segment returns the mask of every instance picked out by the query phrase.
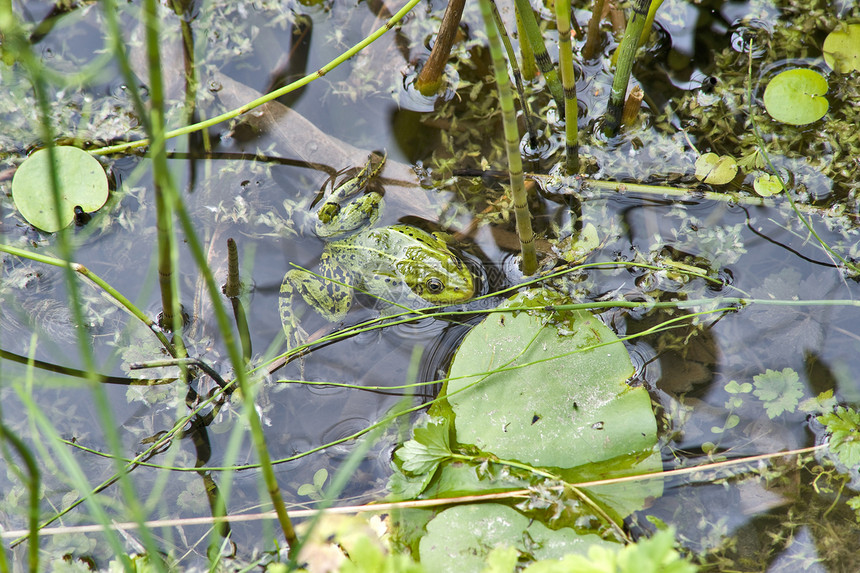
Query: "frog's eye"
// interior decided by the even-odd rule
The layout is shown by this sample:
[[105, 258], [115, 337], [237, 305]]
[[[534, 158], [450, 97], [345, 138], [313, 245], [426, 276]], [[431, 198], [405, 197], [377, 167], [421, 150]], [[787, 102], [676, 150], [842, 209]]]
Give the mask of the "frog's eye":
[[439, 294], [443, 291], [445, 287], [443, 281], [435, 277], [431, 277], [426, 280], [425, 284], [430, 294]]

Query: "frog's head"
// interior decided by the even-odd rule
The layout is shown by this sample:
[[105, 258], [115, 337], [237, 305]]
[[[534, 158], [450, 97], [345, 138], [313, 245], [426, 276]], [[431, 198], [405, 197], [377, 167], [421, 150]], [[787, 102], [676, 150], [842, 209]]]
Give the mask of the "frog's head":
[[414, 294], [433, 304], [452, 304], [465, 301], [472, 297], [474, 293], [474, 286], [472, 274], [463, 262], [451, 253], [446, 257], [436, 257], [424, 260], [414, 260], [409, 263], [411, 269], [406, 278], [406, 282]]
[[422, 232], [421, 240], [417, 246], [410, 247], [398, 264], [398, 273], [413, 293], [428, 302], [435, 304], [452, 304], [465, 301], [474, 295], [474, 282], [472, 274], [464, 262], [451, 251], [446, 242], [437, 236]]

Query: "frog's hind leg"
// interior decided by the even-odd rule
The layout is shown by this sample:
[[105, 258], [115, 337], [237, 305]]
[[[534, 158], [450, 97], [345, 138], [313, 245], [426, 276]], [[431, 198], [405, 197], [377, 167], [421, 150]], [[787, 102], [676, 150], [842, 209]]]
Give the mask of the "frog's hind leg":
[[321, 261], [321, 272], [325, 278], [300, 269], [294, 269], [287, 272], [281, 286], [279, 300], [279, 313], [289, 347], [295, 347], [305, 342], [306, 336], [300, 324], [302, 306], [298, 300], [299, 296], [309, 306], [329, 322], [337, 322], [345, 316], [352, 303], [353, 295], [351, 287], [345, 285], [349, 279], [348, 275], [341, 273], [327, 261], [325, 256]]
[[287, 272], [281, 284], [278, 303], [279, 307], [279, 313], [288, 348], [294, 348], [303, 344], [307, 336], [306, 332], [301, 328], [300, 321], [303, 309], [299, 303], [297, 294], [306, 300], [304, 293], [304, 283], [309, 277], [316, 278], [306, 271], [295, 269]]

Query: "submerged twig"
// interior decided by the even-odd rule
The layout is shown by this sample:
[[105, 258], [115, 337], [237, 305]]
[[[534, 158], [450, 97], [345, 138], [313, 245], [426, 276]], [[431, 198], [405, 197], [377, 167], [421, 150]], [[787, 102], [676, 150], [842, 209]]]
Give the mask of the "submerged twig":
[[450, 0], [444, 13], [437, 36], [429, 57], [419, 74], [415, 82], [415, 87], [423, 96], [432, 96], [439, 91], [443, 83], [443, 72], [449, 58], [452, 46], [458, 30], [460, 21], [466, 0]]

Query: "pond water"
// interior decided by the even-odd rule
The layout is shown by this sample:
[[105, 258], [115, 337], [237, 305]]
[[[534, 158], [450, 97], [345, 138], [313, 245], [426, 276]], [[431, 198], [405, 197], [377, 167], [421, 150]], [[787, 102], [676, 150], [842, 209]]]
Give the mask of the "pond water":
[[[277, 299], [289, 264], [316, 270], [325, 243], [311, 233], [313, 199], [360, 167], [372, 151], [386, 151], [388, 163], [378, 180], [387, 201], [379, 226], [402, 222], [452, 234], [483, 295], [518, 283], [516, 242], [498, 172], [505, 164], [497, 95], [483, 83], [489, 67], [478, 5], [467, 6], [450, 71], [458, 82], [446, 101], [427, 102], [408, 85], [444, 10], [444, 2], [427, 2], [365, 51], [324, 77], [280, 99], [277, 106], [169, 143], [169, 167], [216, 279], [224, 281], [227, 237], [238, 242], [254, 366], [271, 373], [258, 379], [257, 404], [279, 483], [291, 508], [305, 507], [313, 498], [297, 492], [323, 469], [333, 476], [354, 450], [353, 436], [384, 418], [393, 408], [433, 398], [439, 385], [403, 390], [403, 384], [440, 380], [462, 336], [500, 296], [458, 306], [473, 313], [458, 322], [432, 318], [365, 332], [322, 346], [276, 370], [269, 363], [285, 350]], [[633, 72], [646, 94], [642, 121], [610, 141], [595, 126], [607, 100], [612, 74], [606, 57], [579, 67], [581, 151], [587, 179], [560, 184], [564, 129], [544, 89], [529, 97], [539, 117], [540, 148], [525, 150], [542, 195], [533, 205], [541, 239], [594, 225], [600, 244], [587, 254], [587, 262], [619, 262], [617, 267], [583, 271], [553, 284], [575, 300], [677, 300], [737, 297], [769, 300], [854, 301], [859, 274], [822, 247], [822, 241], [853, 264], [857, 257], [857, 140], [843, 124], [856, 106], [857, 82], [832, 76], [831, 115], [807, 128], [781, 128], [759, 108], [754, 114], [777, 167], [789, 174], [803, 212], [819, 236], [815, 239], [782, 197], [763, 203], [752, 192], [753, 168], [727, 186], [703, 186], [694, 179], [696, 149], [747, 158], [755, 145], [744, 107], [748, 38], [760, 43], [753, 74], [759, 100], [765, 80], [783, 67], [806, 65], [825, 70], [819, 45], [838, 21], [857, 21], [860, 11], [850, 3], [665, 2], [657, 16], [657, 28]], [[87, 327], [79, 338], [61, 269], [2, 253], [0, 292], [0, 400], [3, 425], [33, 448], [43, 473], [45, 518], [83, 494], [64, 469], [69, 455], [92, 486], [112, 477], [117, 465], [95, 452], [108, 452], [112, 435], [128, 458], [142, 451], [218, 386], [204, 375], [189, 388], [175, 381], [153, 386], [131, 384], [131, 377], [176, 377], [175, 369], [128, 370], [129, 363], [166, 357], [151, 333], [83, 281], [79, 286]], [[637, 375], [658, 406], [664, 469], [800, 448], [823, 442], [822, 426], [797, 404], [830, 390], [842, 405], [860, 404], [860, 308], [845, 302], [832, 305], [743, 307], [627, 340]], [[804, 465], [778, 460], [754, 473], [678, 477], [650, 506], [627, 520], [632, 532], [642, 534], [653, 517], [675, 526], [680, 543], [712, 570], [855, 571], [859, 529], [850, 500], [855, 474], [839, 473], [821, 457]], [[401, 6], [333, 1], [292, 3], [258, 0], [241, 3], [175, 2], [180, 17], [162, 6], [164, 76], [170, 127], [185, 125], [180, 20], [189, 23], [198, 78], [196, 119], [210, 118], [321, 67], [380, 25]], [[205, 488], [213, 480], [229, 493], [228, 514], [261, 512], [259, 469], [222, 470], [256, 461], [238, 396], [217, 407], [204, 406], [181, 438], [148, 462], [185, 471], [139, 466], [130, 474], [148, 520], [211, 514]], [[116, 184], [113, 200], [87, 224], [69, 231], [75, 261], [85, 265], [153, 317], [159, 312], [156, 219], [149, 159], [130, 155], [104, 160]], [[144, 136], [116, 60], [104, 59], [84, 79], [48, 87], [55, 132], [90, 144]], [[3, 113], [0, 243], [59, 257], [57, 237], [33, 230], [17, 214], [9, 194], [11, 170], [40, 139], [35, 100], [22, 67], [2, 64]], [[31, 47], [47, 66], [69, 77], [101, 58], [107, 28], [98, 4], [88, 4], [41, 25]], [[180, 232], [177, 284], [189, 315], [188, 350], [228, 380], [233, 371], [198, 269]], [[358, 466], [339, 499], [342, 506], [370, 502], [386, 496], [392, 451], [408, 424], [389, 426]], [[158, 544], [185, 568], [205, 565], [208, 525], [158, 529]], [[112, 556], [97, 533], [44, 537], [45, 558], [88, 556], [105, 568]], [[0, 480], [3, 531], [26, 528], [26, 491], [7, 454]], [[638, 334], [689, 310], [609, 310], [599, 315], [619, 336]], [[250, 563], [275, 535], [269, 522], [252, 521], [231, 526], [239, 562]], [[131, 63], [146, 98], [146, 67], [137, 7], [123, 5], [119, 11]], [[736, 390], [770, 371], [797, 378], [782, 395]], [[379, 316], [379, 303], [360, 295], [341, 325], [352, 325]], [[31, 1], [18, 15], [30, 29], [51, 16], [51, 3]], [[79, 339], [90, 349], [96, 372], [111, 378], [96, 392], [78, 371], [89, 367]], [[314, 338], [334, 329], [323, 318], [308, 312], [301, 325]], [[63, 525], [93, 523], [89, 510], [79, 507], [63, 517]], [[614, 192], [596, 181], [638, 182], [656, 185]], [[116, 485], [100, 493], [103, 503], [123, 505]], [[575, 2], [575, 19], [585, 28], [589, 8]], [[291, 383], [298, 380], [349, 384], [370, 389]], [[48, 444], [55, 436], [69, 441], [64, 454]], [[500, 6], [505, 21], [512, 22], [512, 7]], [[606, 30], [604, 52], [617, 45]], [[24, 544], [10, 555], [24, 563]], [[663, 186], [696, 192], [672, 195]]]

